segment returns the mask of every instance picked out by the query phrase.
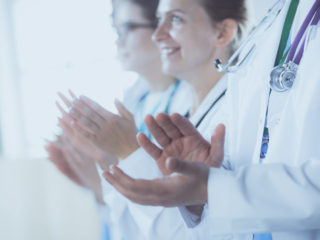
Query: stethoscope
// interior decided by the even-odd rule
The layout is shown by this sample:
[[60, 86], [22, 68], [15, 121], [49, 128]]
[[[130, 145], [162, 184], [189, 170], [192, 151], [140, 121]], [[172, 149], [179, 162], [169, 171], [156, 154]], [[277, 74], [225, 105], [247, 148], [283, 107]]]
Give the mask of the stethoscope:
[[[311, 26], [318, 24], [320, 19], [320, 0], [316, 0], [316, 1], [310, 10], [299, 31], [295, 38], [285, 62], [279, 66], [275, 67], [270, 74], [270, 86], [272, 90], [279, 92], [283, 92], [292, 88], [294, 81], [296, 77], [299, 64], [303, 55], [307, 39], [306, 33], [311, 23]], [[256, 48], [255, 44], [251, 47], [247, 54], [245, 54], [241, 59], [241, 54], [248, 46], [252, 39], [256, 39], [261, 34], [267, 30], [273, 23], [285, 5], [286, 0], [279, 0], [268, 12], [268, 13], [250, 34], [247, 39], [247, 40], [242, 43], [239, 48], [230, 58], [224, 66], [218, 58], [214, 63], [218, 71], [228, 73], [237, 71], [250, 56]], [[238, 59], [237, 63], [233, 66], [231, 66], [236, 60]], [[301, 48], [297, 52], [299, 45]]]
[[[269, 9], [267, 14], [251, 32], [247, 38], [242, 43], [239, 47], [224, 65], [219, 58], [214, 61], [214, 64], [218, 72], [226, 72], [224, 73], [236, 72], [252, 54], [256, 48], [256, 44], [254, 44], [250, 48], [248, 52], [242, 56], [241, 56], [244, 51], [249, 48], [249, 44], [260, 35], [264, 33], [266, 30], [270, 28], [277, 17], [279, 15], [285, 4], [286, 0], [279, 0], [274, 6]], [[231, 65], [236, 61], [237, 61], [235, 65]]]
[[[292, 88], [294, 81], [296, 78], [298, 67], [302, 58], [305, 49], [308, 42], [308, 37], [307, 30], [310, 26], [314, 26], [318, 24], [320, 19], [320, 0], [317, 0], [313, 5], [308, 14], [306, 18], [300, 28], [298, 33], [295, 38], [292, 45], [285, 62], [279, 66], [275, 67], [272, 71], [270, 75], [270, 85], [272, 90], [279, 92], [284, 92]], [[298, 51], [299, 45], [300, 47]]]

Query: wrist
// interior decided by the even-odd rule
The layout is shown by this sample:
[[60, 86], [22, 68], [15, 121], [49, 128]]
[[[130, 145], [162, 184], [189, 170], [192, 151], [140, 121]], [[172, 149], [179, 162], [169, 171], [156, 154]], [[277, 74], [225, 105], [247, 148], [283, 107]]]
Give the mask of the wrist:
[[140, 147], [137, 141], [135, 141], [130, 147], [129, 145], [127, 151], [123, 152], [124, 153], [119, 154], [119, 158], [121, 159], [125, 159]]

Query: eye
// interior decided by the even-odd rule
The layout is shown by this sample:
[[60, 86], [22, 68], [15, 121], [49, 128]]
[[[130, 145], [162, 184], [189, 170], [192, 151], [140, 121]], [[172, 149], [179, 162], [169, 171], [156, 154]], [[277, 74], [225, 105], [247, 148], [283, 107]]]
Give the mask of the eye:
[[174, 15], [171, 17], [171, 22], [175, 24], [181, 23], [182, 22], [182, 18], [178, 16]]

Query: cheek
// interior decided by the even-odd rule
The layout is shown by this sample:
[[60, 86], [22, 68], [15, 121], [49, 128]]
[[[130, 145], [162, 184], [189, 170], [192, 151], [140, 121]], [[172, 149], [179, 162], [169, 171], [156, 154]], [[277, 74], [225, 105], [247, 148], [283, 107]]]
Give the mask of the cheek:
[[127, 50], [129, 55], [130, 55], [129, 61], [134, 65], [147, 64], [152, 62], [155, 58], [159, 58], [159, 52], [155, 44], [151, 39], [151, 34], [138, 34], [140, 35], [133, 37], [135, 38], [128, 39], [126, 46], [126, 50]]
[[131, 51], [140, 51], [144, 49], [149, 49], [155, 46], [156, 45], [152, 42], [151, 35], [152, 34], [146, 33], [140, 33], [130, 39], [128, 39], [127, 46]]
[[201, 62], [211, 60], [212, 56], [214, 52], [214, 42], [212, 41], [212, 37], [207, 34], [199, 33], [195, 31], [187, 34], [181, 35], [183, 34], [179, 34], [175, 35], [176, 41], [180, 45], [181, 49], [181, 56], [184, 60], [188, 61], [197, 62], [197, 61]]
[[187, 55], [191, 55], [195, 54], [200, 51], [201, 52], [207, 52], [211, 50], [213, 48], [214, 44], [213, 40], [213, 36], [211, 32], [209, 33], [203, 30], [198, 30], [196, 26], [192, 28], [188, 29], [183, 29], [183, 28], [175, 30], [176, 31], [171, 31], [170, 34], [174, 42], [180, 46], [183, 54]]

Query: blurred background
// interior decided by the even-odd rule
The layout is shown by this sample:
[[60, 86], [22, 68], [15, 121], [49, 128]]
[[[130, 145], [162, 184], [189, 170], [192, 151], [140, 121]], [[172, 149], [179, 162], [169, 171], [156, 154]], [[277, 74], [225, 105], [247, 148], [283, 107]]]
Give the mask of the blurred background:
[[[116, 48], [114, 43], [117, 36], [111, 25], [111, 0], [0, 0], [0, 193], [0, 240], [36, 240], [99, 239], [100, 232], [99, 217], [93, 196], [70, 182], [56, 171], [54, 167], [47, 161], [44, 149], [45, 139], [51, 139], [56, 130], [58, 112], [55, 106], [58, 91], [65, 93], [71, 88], [76, 94], [85, 94], [109, 109], [114, 110], [113, 102], [115, 98], [121, 99], [123, 91], [133, 83], [136, 77], [133, 73], [124, 72], [116, 58]], [[273, 1], [252, 0], [256, 19], [263, 17]]]

